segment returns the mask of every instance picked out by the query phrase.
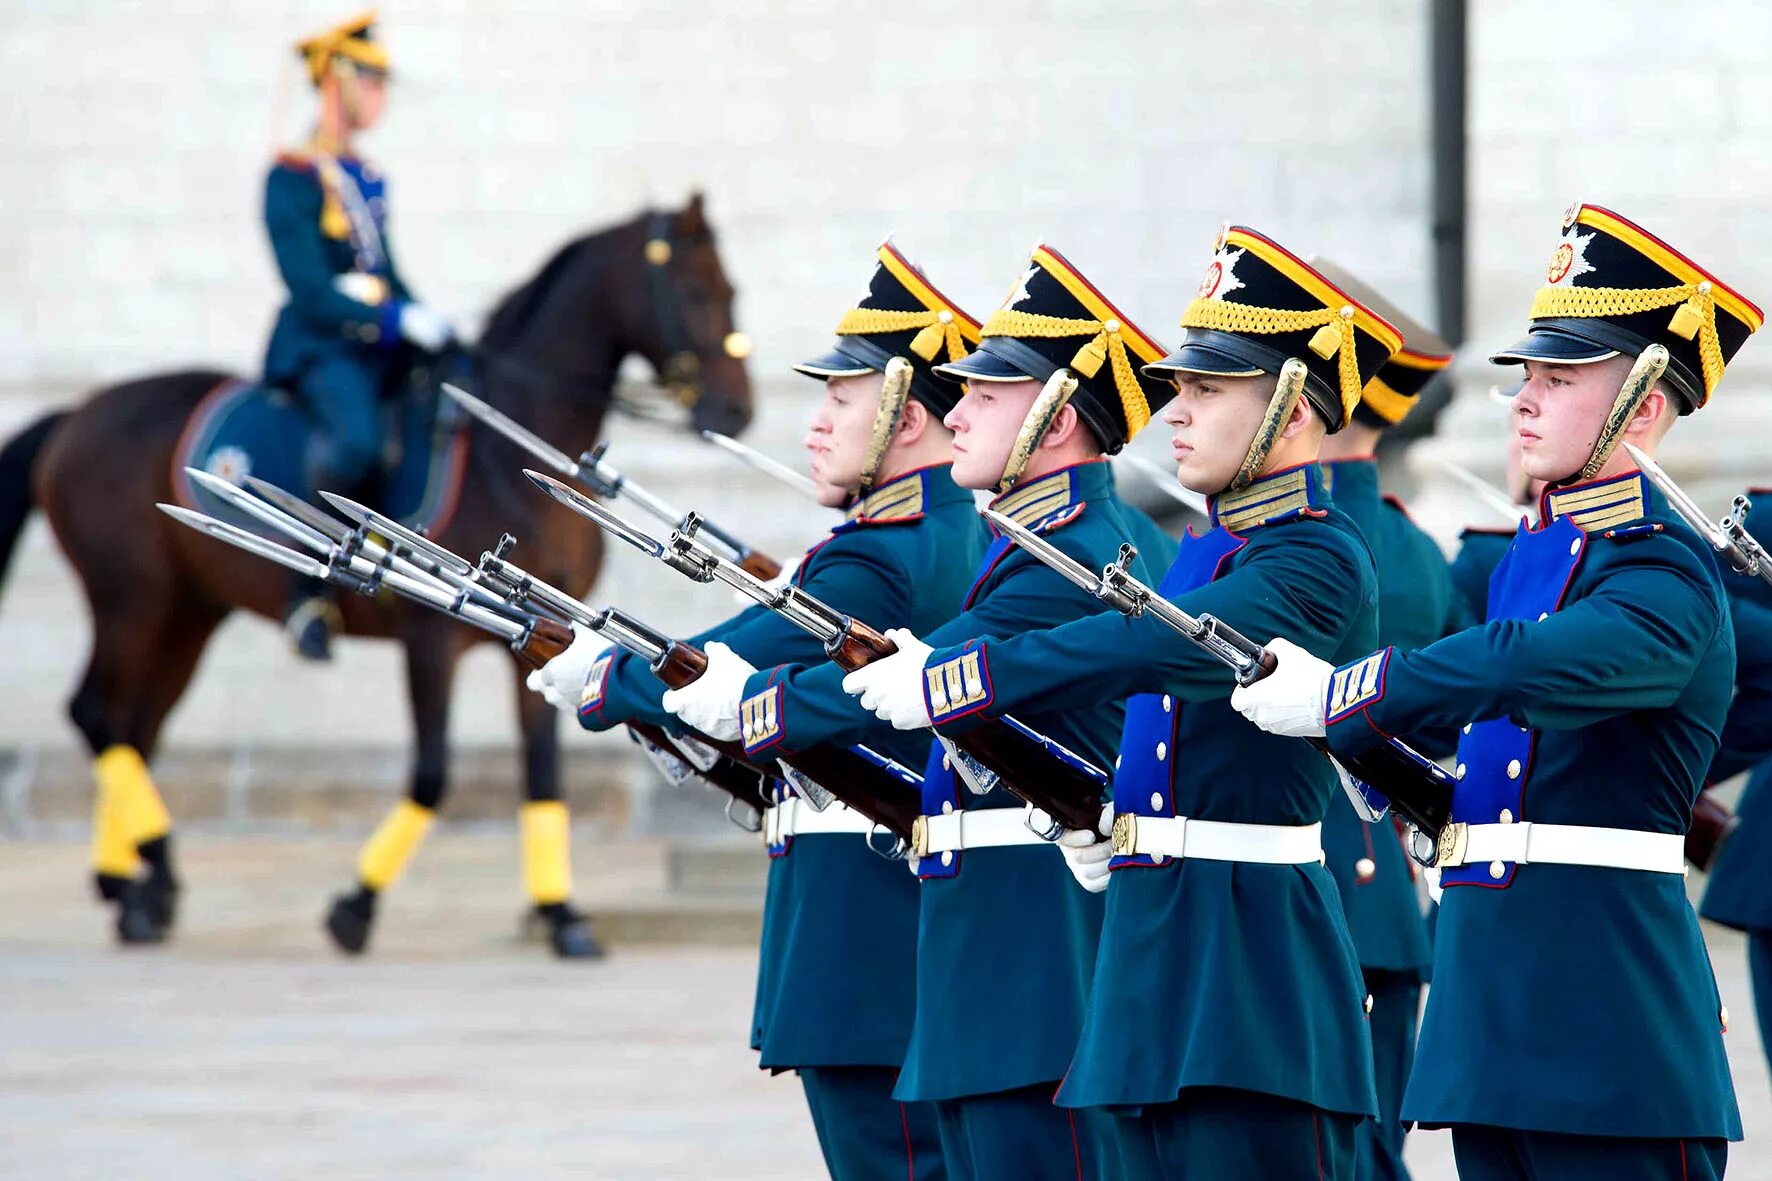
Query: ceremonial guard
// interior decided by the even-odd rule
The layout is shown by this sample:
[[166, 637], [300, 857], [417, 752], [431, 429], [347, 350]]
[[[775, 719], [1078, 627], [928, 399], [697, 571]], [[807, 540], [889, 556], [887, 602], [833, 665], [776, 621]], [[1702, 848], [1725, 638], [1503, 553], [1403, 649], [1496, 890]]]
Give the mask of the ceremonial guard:
[[[266, 180], [264, 217], [278, 270], [288, 291], [265, 356], [265, 382], [290, 388], [318, 423], [315, 452], [309, 456], [310, 489], [356, 490], [373, 471], [381, 455], [383, 394], [405, 377], [411, 358], [409, 347], [436, 352], [452, 337], [448, 324], [428, 307], [415, 301], [396, 269], [390, 247], [385, 179], [376, 167], [356, 154], [354, 136], [377, 125], [385, 105], [389, 55], [375, 36], [376, 14], [372, 11], [298, 43], [296, 48], [318, 97], [319, 113], [312, 135], [301, 149], [279, 155]], [[286, 632], [298, 653], [309, 659], [327, 659], [338, 611], [314, 580], [297, 579], [285, 619]]]
[[[1037, 702], [1068, 711], [1129, 697], [1113, 792], [1112, 841], [1065, 850], [1080, 883], [1108, 894], [1102, 941], [1080, 1041], [1056, 1100], [1062, 1107], [1111, 1113], [1130, 1175], [1144, 1177], [1351, 1178], [1357, 1126], [1376, 1114], [1363, 985], [1333, 878], [1323, 866], [1320, 821], [1338, 783], [1332, 769], [1309, 748], [1265, 736], [1230, 711], [1231, 669], [1150, 616], [1103, 613], [1049, 630], [983, 635], [882, 669], [862, 687], [882, 716], [951, 733]], [[1160, 591], [1188, 611], [1208, 613], [1251, 635], [1304, 622], [1310, 647], [1330, 655], [1367, 651], [1376, 634], [1376, 582], [1369, 551], [1355, 524], [1329, 502], [1316, 461], [1324, 433], [1344, 426], [1363, 386], [1402, 343], [1394, 328], [1270, 239], [1243, 227], [1226, 227], [1184, 321], [1183, 346], [1144, 371], [1178, 387], [1165, 415], [1182, 484], [1210, 497], [1211, 531], [1185, 537]], [[935, 692], [953, 666], [981, 688], [960, 711]]]
[[1547, 481], [1539, 526], [1522, 527], [1490, 583], [1488, 622], [1411, 653], [1389, 648], [1334, 663], [1276, 639], [1277, 671], [1233, 699], [1246, 716], [1278, 734], [1324, 735], [1341, 755], [1354, 756], [1391, 736], [1461, 726], [1453, 825], [1441, 843], [1441, 901], [1433, 978], [1403, 1117], [1426, 1127], [1449, 1127], [1463, 1178], [1706, 1178], [1722, 1176], [1729, 1141], [1742, 1135], [1722, 1038], [1727, 1023], [1696, 918], [1685, 894], [1683, 836], [1730, 706], [1735, 654], [1722, 578], [1709, 547], [1681, 522], [1620, 443], [1651, 455], [1675, 418], [1707, 404], [1730, 359], [1762, 321], [1761, 311], [1724, 283], [1639, 226], [1594, 205], [1570, 207], [1525, 339], [1493, 359], [1526, 365], [1527, 380], [1514, 400], [1525, 473]]
[[[765, 822], [771, 857], [752, 1035], [763, 1069], [799, 1072], [827, 1165], [836, 1181], [944, 1177], [934, 1113], [928, 1105], [893, 1098], [913, 1016], [917, 893], [914, 878], [868, 847], [868, 821], [838, 803], [814, 812], [786, 785], [775, 785], [777, 805]], [[985, 536], [969, 494], [951, 479], [952, 435], [941, 421], [959, 396], [957, 387], [934, 376], [935, 365], [963, 358], [978, 340], [978, 325], [888, 243], [880, 247], [867, 295], [841, 319], [832, 350], [795, 368], [826, 383], [806, 439], [812, 477], [829, 506], [849, 505], [846, 518], [800, 562], [794, 582], [822, 602], [875, 626], [929, 630], [958, 613]], [[678, 727], [665, 705], [666, 690], [644, 663], [589, 634], [531, 679], [558, 703], [573, 705], [584, 727], [600, 731], [633, 719]], [[754, 606], [692, 640], [706, 649], [710, 664], [695, 686], [739, 688], [754, 666], [824, 660], [819, 641], [762, 607]], [[922, 744], [876, 724], [855, 737], [910, 765], [922, 765]], [[910, 364], [909, 382], [887, 382], [885, 372], [895, 357]], [[737, 739], [736, 711], [729, 727], [715, 726], [715, 737]]]
[[[1753, 999], [1767, 1061], [1772, 1062], [1772, 588], [1756, 577], [1725, 571], [1724, 582], [1729, 597], [1737, 649], [1737, 690], [1707, 782], [1716, 783], [1747, 770], [1751, 773], [1738, 801], [1735, 827], [1718, 849], [1699, 911], [1703, 918], [1745, 932]], [[1750, 490], [1748, 527], [1762, 537], [1772, 530], [1772, 489]]]
[[[1430, 380], [1452, 362], [1452, 347], [1343, 269], [1323, 259], [1313, 259], [1313, 267], [1400, 329], [1405, 343], [1365, 386], [1347, 427], [1326, 439], [1322, 448], [1324, 483], [1336, 506], [1354, 521], [1370, 546], [1378, 580], [1378, 642], [1412, 651], [1459, 629], [1470, 621], [1438, 544], [1414, 523], [1398, 500], [1381, 492], [1376, 449], [1383, 432], [1404, 422]], [[1322, 822], [1326, 865], [1336, 880], [1372, 1007], [1369, 1017], [1380, 1118], [1360, 1127], [1356, 1175], [1366, 1181], [1409, 1177], [1403, 1159], [1404, 1126], [1398, 1112], [1412, 1063], [1422, 986], [1431, 966], [1431, 949], [1413, 868], [1393, 826], [1365, 823], [1343, 799], [1332, 800]]]
[[[904, 1099], [936, 1102], [949, 1172], [965, 1181], [1117, 1176], [1117, 1148], [1106, 1121], [1088, 1112], [1077, 1119], [1051, 1102], [1072, 1056], [1089, 994], [1102, 911], [1099, 900], [1074, 888], [1060, 854], [1030, 828], [1023, 803], [1000, 784], [973, 782], [960, 754], [930, 741], [915, 867], [922, 882], [916, 1019], [897, 1094]], [[967, 390], [946, 420], [955, 432], [955, 480], [963, 487], [996, 492], [991, 507], [1039, 533], [1080, 562], [1099, 569], [1135, 527], [1116, 495], [1106, 454], [1120, 450], [1172, 393], [1167, 382], [1138, 374], [1163, 352], [1055, 249], [1037, 246], [1006, 303], [986, 321], [979, 350], [937, 370]], [[933, 631], [892, 633], [901, 653], [985, 633], [1006, 636], [1096, 613], [1103, 605], [1000, 536], [983, 554], [961, 615]], [[744, 712], [771, 722], [745, 735], [754, 752], [854, 739], [880, 723], [842, 690], [843, 670], [827, 663], [810, 669], [783, 666], [757, 674], [745, 688]], [[1030, 705], [1018, 720], [1105, 769], [1125, 710], [1120, 699], [1062, 703], [1056, 698]], [[968, 675], [945, 702], [942, 719], [975, 713], [984, 689]], [[741, 705], [737, 698], [707, 699], [703, 708], [732, 715]]]

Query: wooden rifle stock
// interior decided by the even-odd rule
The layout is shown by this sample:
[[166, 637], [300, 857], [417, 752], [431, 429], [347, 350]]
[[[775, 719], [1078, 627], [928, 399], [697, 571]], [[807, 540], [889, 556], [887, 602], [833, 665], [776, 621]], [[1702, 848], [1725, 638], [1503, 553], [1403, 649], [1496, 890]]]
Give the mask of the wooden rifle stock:
[[[996, 775], [1004, 787], [1021, 799], [1046, 812], [1066, 828], [1094, 832], [1098, 830], [1103, 802], [1101, 785], [1073, 765], [1056, 758], [1018, 730], [999, 719], [983, 723], [963, 735], [948, 739], [956, 748]], [[898, 650], [881, 632], [852, 619], [843, 634], [826, 647], [833, 660], [846, 671], [854, 671]]]
[[749, 574], [766, 582], [776, 578], [782, 573], [782, 567], [779, 562], [760, 552], [747, 549], [737, 564]]
[[1720, 849], [1739, 823], [1735, 815], [1710, 789], [1701, 792], [1693, 807], [1691, 824], [1685, 839], [1685, 854], [1688, 861], [1703, 872], [1711, 868]]

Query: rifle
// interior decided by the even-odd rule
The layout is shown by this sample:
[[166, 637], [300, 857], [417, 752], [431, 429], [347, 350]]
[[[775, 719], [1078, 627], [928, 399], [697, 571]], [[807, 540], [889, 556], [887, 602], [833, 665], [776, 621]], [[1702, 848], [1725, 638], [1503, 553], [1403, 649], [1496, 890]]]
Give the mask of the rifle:
[[[820, 640], [829, 659], [849, 672], [897, 652], [895, 645], [876, 629], [826, 604], [796, 585], [768, 586], [700, 543], [696, 536], [699, 519], [693, 511], [666, 543], [652, 538], [606, 506], [591, 501], [568, 486], [541, 473], [527, 470], [525, 474], [552, 497], [644, 552], [699, 583], [723, 582]], [[951, 766], [976, 794], [985, 794], [999, 783], [1052, 818], [1053, 824], [1042, 835], [1054, 840], [1064, 828], [1094, 831], [1099, 823], [1108, 776], [1070, 751], [1010, 717], [986, 723], [959, 737], [936, 736], [947, 751]]]
[[[191, 479], [231, 506], [299, 543], [317, 556], [310, 557], [252, 533], [179, 506], [161, 504], [161, 509], [186, 525], [303, 574], [359, 593], [372, 594], [382, 587], [503, 639], [526, 664], [539, 669], [573, 642], [572, 622], [610, 635], [620, 624], [547, 584], [548, 601], [538, 611], [535, 600], [511, 596], [475, 580], [466, 560], [385, 516], [343, 497], [321, 494], [357, 523], [355, 529], [266, 481], [248, 478], [253, 495], [210, 473], [186, 469]], [[758, 832], [767, 802], [758, 773], [689, 738], [669, 736], [663, 729], [643, 722], [629, 726], [631, 736], [670, 781], [679, 785], [693, 774], [728, 795], [727, 816], [740, 826]]]
[[811, 479], [773, 458], [735, 439], [715, 431], [703, 429], [699, 434], [702, 439], [733, 456], [748, 466], [809, 497], [814, 497], [817, 487]]
[[[1375, 823], [1392, 807], [1413, 828], [1408, 851], [1421, 864], [1431, 866], [1454, 853], [1464, 830], [1451, 822], [1454, 780], [1446, 771], [1399, 741], [1390, 739], [1359, 756], [1340, 761], [1331, 751], [1325, 737], [1306, 739], [1337, 768], [1343, 787], [1361, 817]], [[1009, 517], [987, 509], [982, 514], [1002, 532], [1067, 579], [1127, 616], [1151, 615], [1230, 667], [1240, 685], [1253, 683], [1272, 673], [1278, 662], [1272, 654], [1211, 615], [1191, 616], [1136, 578], [1128, 568], [1137, 551], [1130, 544], [1122, 544], [1118, 557], [1097, 576]]]
[[[611, 498], [624, 496], [661, 521], [674, 526], [684, 518], [675, 509], [606, 462], [607, 442], [601, 442], [575, 460], [491, 405], [450, 383], [443, 383], [442, 390], [478, 420], [565, 476], [578, 481], [599, 495]], [[782, 566], [769, 556], [744, 544], [734, 535], [706, 521], [702, 528], [741, 566], [765, 580], [779, 576]]]

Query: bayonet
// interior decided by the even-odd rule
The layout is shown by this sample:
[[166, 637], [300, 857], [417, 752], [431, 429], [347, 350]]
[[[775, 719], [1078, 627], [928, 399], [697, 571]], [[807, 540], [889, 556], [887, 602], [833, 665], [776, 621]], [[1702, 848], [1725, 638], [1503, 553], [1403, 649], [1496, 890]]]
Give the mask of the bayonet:
[[1624, 446], [1648, 479], [1662, 492], [1675, 512], [1739, 573], [1760, 578], [1772, 586], [1772, 557], [1743, 524], [1752, 504], [1745, 496], [1734, 498], [1730, 513], [1717, 522], [1712, 522], [1697, 503], [1650, 456], [1628, 441]]
[[816, 496], [816, 484], [808, 477], [785, 464], [733, 438], [717, 432], [703, 429], [700, 433], [702, 439], [738, 459], [750, 467], [811, 498]]
[[[483, 423], [540, 460], [562, 476], [578, 481], [598, 494], [609, 498], [626, 497], [652, 516], [673, 527], [682, 521], [682, 515], [660, 498], [614, 468], [605, 458], [609, 444], [602, 442], [575, 460], [495, 407], [452, 384], [443, 383], [444, 392]], [[763, 578], [772, 578], [780, 573], [781, 565], [717, 526], [704, 522], [702, 530], [728, 551], [730, 557]]]
[[1536, 506], [1519, 504], [1502, 491], [1461, 465], [1441, 459], [1436, 465], [1446, 474], [1451, 477], [1485, 507], [1493, 511], [1511, 526], [1518, 526], [1522, 518], [1534, 529], [1539, 524]]
[[[1325, 737], [1306, 740], [1334, 764], [1350, 801], [1364, 820], [1376, 822], [1390, 806], [1415, 829], [1410, 845], [1411, 856], [1426, 866], [1454, 857], [1461, 829], [1450, 820], [1454, 780], [1446, 771], [1399, 741], [1388, 740], [1362, 755], [1341, 760], [1332, 753]], [[1194, 617], [1139, 580], [1128, 569], [1137, 552], [1131, 545], [1122, 545], [1117, 559], [1096, 575], [1011, 518], [986, 509], [983, 515], [998, 529], [1046, 565], [1125, 616], [1152, 616], [1230, 667], [1239, 685], [1248, 685], [1270, 674], [1278, 664], [1273, 655], [1210, 614]]]
[[1131, 467], [1142, 475], [1162, 493], [1202, 516], [1210, 517], [1210, 506], [1208, 498], [1180, 484], [1172, 471], [1168, 472], [1146, 458], [1123, 451], [1115, 458], [1120, 464]]

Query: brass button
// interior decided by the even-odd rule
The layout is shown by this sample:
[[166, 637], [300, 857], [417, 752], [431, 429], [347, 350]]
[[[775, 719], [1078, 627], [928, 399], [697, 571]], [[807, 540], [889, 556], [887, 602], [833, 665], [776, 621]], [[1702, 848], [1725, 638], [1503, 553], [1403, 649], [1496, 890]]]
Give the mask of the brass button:
[[1375, 875], [1376, 869], [1375, 863], [1372, 859], [1362, 857], [1356, 861], [1354, 868], [1357, 879], [1362, 882], [1371, 881]]
[[1581, 540], [1578, 538], [1571, 542], [1569, 550], [1570, 555], [1573, 556], [1577, 554], [1581, 547]]
[[1522, 765], [1519, 760], [1515, 759], [1508, 762], [1506, 769], [1506, 774], [1509, 779], [1519, 779], [1522, 769]]
[[1548, 612], [1542, 612], [1538, 617], [1538, 621], [1542, 622], [1548, 619]]
[[1504, 863], [1499, 860], [1490, 862], [1489, 873], [1492, 879], [1499, 879], [1503, 877], [1506, 871]]
[[1363, 1009], [1365, 1013], [1369, 1015], [1372, 1011], [1374, 1004], [1373, 996], [1369, 992], [1365, 997], [1363, 1003]]
[[1726, 1006], [1722, 1006], [1719, 1011], [1719, 1020], [1720, 1024], [1726, 1031], [1729, 1019], [1729, 1014]]
[[1471, 733], [1472, 725], [1467, 723], [1462, 728], [1462, 732], [1467, 735]]
[[1160, 792], [1153, 792], [1151, 798], [1151, 806], [1153, 810], [1159, 811], [1163, 808], [1164, 804], [1163, 798]]
[[1501, 824], [1511, 824], [1514, 820], [1514, 816], [1510, 809], [1505, 808], [1501, 810], [1498, 819]]
[[941, 854], [940, 860], [944, 867], [951, 866], [953, 861], [953, 851], [944, 850]]
[[1167, 748], [1166, 743], [1158, 742], [1156, 749], [1156, 757], [1159, 762], [1166, 760]]
[[1467, 766], [1463, 762], [1456, 765], [1455, 775], [1458, 780], [1463, 780], [1467, 772]]
[[1122, 756], [1116, 755], [1114, 762], [1114, 766], [1116, 771], [1120, 768]]
[[1166, 855], [1159, 853], [1150, 854], [1153, 864], [1158, 865], [1164, 864], [1167, 859]]
[[951, 814], [955, 808], [951, 801], [943, 801], [941, 807], [942, 814]]
[[1173, 704], [1172, 697], [1166, 694], [1162, 699], [1162, 705], [1165, 713], [1171, 712]]
[[942, 767], [944, 771], [951, 771], [951, 756], [944, 754], [942, 761]]

